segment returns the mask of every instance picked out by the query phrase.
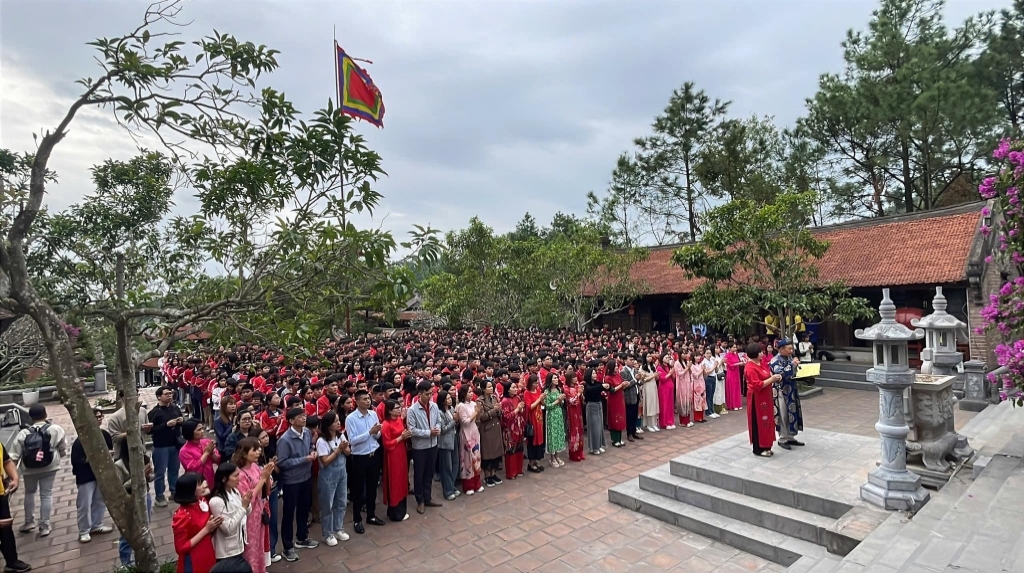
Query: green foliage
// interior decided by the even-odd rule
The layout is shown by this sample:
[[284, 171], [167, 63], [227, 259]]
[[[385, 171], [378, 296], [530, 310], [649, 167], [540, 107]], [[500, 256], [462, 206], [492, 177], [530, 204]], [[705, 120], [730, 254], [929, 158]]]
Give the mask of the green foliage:
[[992, 20], [986, 15], [966, 20], [960, 28], [948, 31], [942, 18], [942, 0], [882, 0], [865, 32], [850, 31], [843, 44], [846, 66], [842, 75], [823, 74], [817, 95], [808, 100], [808, 116], [799, 124], [824, 150], [840, 181], [835, 206], [837, 216], [866, 213], [872, 215], [928, 209], [960, 198], [944, 196], [959, 178], [975, 180], [998, 131], [997, 98], [989, 83], [979, 80], [978, 67], [987, 60], [977, 57]]
[[501, 237], [477, 218], [471, 219], [468, 227], [448, 234], [440, 271], [422, 283], [423, 307], [452, 327], [472, 327], [481, 326], [554, 328], [569, 325], [575, 328], [583, 328], [599, 316], [619, 310], [643, 292], [643, 285], [632, 280], [629, 273], [632, 263], [646, 255], [644, 251], [617, 251], [609, 249], [601, 227], [571, 215], [556, 213], [549, 227], [540, 228], [528, 213], [513, 231]]
[[[705, 280], [683, 304], [684, 311], [692, 321], [734, 332], [744, 332], [752, 322], [751, 318], [769, 315], [782, 318], [784, 323], [793, 325], [798, 314], [806, 324], [831, 319], [845, 322], [872, 315], [866, 300], [850, 296], [848, 290], [841, 283], [827, 282], [820, 279], [816, 264], [826, 251], [829, 244], [814, 237], [807, 225], [817, 200], [813, 192], [781, 193], [771, 203], [759, 204], [750, 200], [734, 200], [710, 211], [704, 219], [704, 233], [699, 243], [682, 247], [673, 254], [672, 263], [682, 268], [688, 279], [698, 278]], [[755, 323], [766, 324], [763, 320], [754, 319]]]

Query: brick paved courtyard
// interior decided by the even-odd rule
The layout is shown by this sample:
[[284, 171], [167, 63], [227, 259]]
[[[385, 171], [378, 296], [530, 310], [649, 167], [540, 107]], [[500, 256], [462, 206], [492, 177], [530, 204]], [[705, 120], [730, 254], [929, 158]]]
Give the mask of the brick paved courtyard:
[[[734, 412], [696, 427], [644, 435], [645, 440], [557, 469], [547, 468], [543, 474], [529, 474], [471, 497], [462, 496], [423, 516], [412, 512], [409, 521], [368, 528], [367, 533], [332, 548], [322, 544], [316, 550], [300, 550], [300, 562], [280, 562], [270, 567], [271, 572], [346, 571], [443, 571], [458, 567], [459, 572], [592, 571], [708, 572], [783, 571], [780, 566], [608, 503], [606, 489], [686, 452], [740, 432], [746, 428], [742, 412]], [[53, 533], [42, 540], [34, 534], [17, 534], [19, 554], [40, 573], [72, 572], [97, 573], [113, 571], [117, 563], [116, 534], [95, 537], [90, 544], [79, 544], [75, 522], [75, 484], [66, 459], [54, 495]], [[873, 436], [879, 399], [875, 393], [831, 388], [804, 403], [805, 425], [819, 429]], [[161, 558], [174, 558], [170, 523], [174, 503], [167, 508], [154, 508], [154, 528]], [[47, 403], [51, 418], [74, 434], [67, 413], [59, 404]], [[20, 491], [11, 502], [16, 527], [22, 523]], [[956, 410], [958, 428], [974, 414]], [[319, 539], [319, 525], [313, 524], [314, 539]], [[151, 390], [147, 401], [153, 405]]]

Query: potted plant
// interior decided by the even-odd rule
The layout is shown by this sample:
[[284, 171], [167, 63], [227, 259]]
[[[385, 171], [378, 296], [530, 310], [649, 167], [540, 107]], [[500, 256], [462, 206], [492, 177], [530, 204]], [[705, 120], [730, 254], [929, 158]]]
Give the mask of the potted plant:
[[39, 400], [39, 387], [37, 386], [35, 387], [27, 387], [22, 390], [22, 401], [23, 405], [27, 407], [36, 404]]

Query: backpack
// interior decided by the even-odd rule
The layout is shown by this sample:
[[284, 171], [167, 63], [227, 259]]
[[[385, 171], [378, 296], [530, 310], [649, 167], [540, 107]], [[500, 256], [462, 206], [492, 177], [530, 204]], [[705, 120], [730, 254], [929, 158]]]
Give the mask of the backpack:
[[52, 424], [47, 423], [41, 426], [35, 426], [30, 429], [28, 434], [25, 438], [23, 448], [22, 462], [28, 468], [44, 468], [50, 465], [54, 458], [54, 454], [51, 448], [51, 437], [48, 431]]

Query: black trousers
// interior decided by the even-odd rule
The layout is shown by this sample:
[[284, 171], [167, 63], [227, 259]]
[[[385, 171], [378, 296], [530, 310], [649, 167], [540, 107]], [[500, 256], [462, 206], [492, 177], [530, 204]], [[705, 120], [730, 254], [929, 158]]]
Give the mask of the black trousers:
[[626, 430], [628, 436], [635, 436], [636, 434], [639, 405], [638, 404], [627, 404], [625, 405], [626, 421]]
[[367, 519], [375, 517], [375, 509], [378, 485], [381, 472], [382, 448], [378, 448], [372, 455], [351, 455], [348, 470], [349, 484], [353, 500], [353, 523], [362, 523], [362, 513], [365, 507]]
[[438, 448], [436, 446], [425, 449], [411, 449], [414, 467], [414, 492], [417, 503], [426, 503], [432, 501], [431, 494], [434, 473], [436, 465]]
[[[13, 524], [0, 528], [0, 553], [3, 556], [6, 567], [18, 562], [18, 558], [15, 538]], [[11, 519], [11, 513], [9, 503], [9, 497], [6, 493], [5, 495], [0, 496], [0, 519]]]
[[[282, 484], [283, 512], [281, 527], [281, 540], [285, 551], [293, 550], [295, 538], [303, 541], [309, 539], [308, 520], [312, 502], [312, 490], [314, 486], [311, 478], [309, 481], [295, 484]], [[293, 528], [297, 527], [297, 531]]]

